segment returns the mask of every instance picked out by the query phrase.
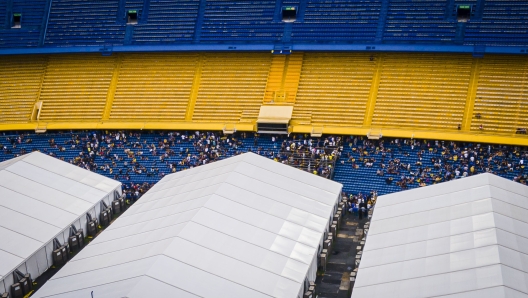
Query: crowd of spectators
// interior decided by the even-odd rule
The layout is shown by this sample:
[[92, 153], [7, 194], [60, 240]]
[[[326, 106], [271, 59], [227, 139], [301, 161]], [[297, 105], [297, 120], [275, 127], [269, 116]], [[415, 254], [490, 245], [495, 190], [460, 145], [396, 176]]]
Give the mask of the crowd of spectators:
[[[287, 164], [326, 178], [331, 179], [335, 163], [340, 156], [342, 150], [341, 137], [331, 136], [321, 139], [314, 139], [304, 135], [294, 135], [289, 139], [284, 139], [282, 142], [279, 155], [279, 159], [285, 164]], [[277, 137], [273, 136], [271, 142], [275, 142]]]
[[353, 216], [357, 216], [360, 220], [364, 218], [369, 220], [368, 213], [371, 208], [373, 208], [376, 202], [378, 195], [377, 191], [371, 191], [370, 193], [364, 194], [360, 192], [356, 195], [352, 194], [348, 195], [345, 193], [343, 193], [343, 197], [346, 198], [346, 211], [350, 212]]
[[423, 186], [486, 172], [493, 173], [526, 184], [528, 179], [525, 169], [525, 161], [528, 157], [527, 152], [520, 147], [484, 144], [408, 139], [392, 139], [370, 140], [364, 137], [352, 136], [327, 136], [316, 138], [305, 135], [260, 135], [253, 133], [240, 132], [232, 135], [224, 135], [220, 132], [120, 131], [79, 131], [42, 134], [26, 133], [3, 133], [4, 137], [0, 141], [0, 162], [36, 150], [84, 168], [123, 182], [128, 197], [132, 200], [137, 199], [155, 183], [168, 174], [202, 165], [245, 152], [252, 152], [330, 179], [334, 171], [350, 175], [337, 175], [335, 180], [344, 184], [345, 191], [361, 197], [356, 198], [356, 206], [362, 200], [369, 200], [360, 196], [360, 192], [384, 194], [398, 189], [381, 187], [375, 181], [382, 181], [385, 186], [396, 186], [401, 189]]
[[472, 143], [465, 143], [449, 141], [405, 139], [390, 139], [372, 140], [362, 137], [346, 137], [343, 157], [340, 161], [341, 165], [353, 171], [372, 168], [378, 178], [384, 180], [385, 184], [398, 186], [401, 190], [413, 187], [419, 187], [474, 175], [480, 173], [491, 173], [508, 178], [523, 184], [527, 183], [528, 177], [525, 168], [525, 161], [528, 157], [527, 149], [516, 146], [512, 146]]
[[[4, 133], [5, 141], [0, 143], [2, 151], [1, 161], [37, 150], [83, 168], [123, 182], [128, 199], [136, 200], [154, 184], [168, 174], [202, 165], [245, 152], [253, 152], [285, 164], [292, 165], [325, 177], [330, 178], [332, 166], [339, 154], [340, 137], [309, 138], [302, 135], [289, 137], [279, 136], [262, 136], [262, 144], [258, 144], [261, 138], [258, 134], [242, 132], [231, 135], [224, 135], [218, 132], [171, 132], [161, 131], [153, 132], [131, 131], [84, 131], [80, 132], [63, 132], [38, 135], [31, 133]], [[38, 142], [32, 143], [36, 138]]]

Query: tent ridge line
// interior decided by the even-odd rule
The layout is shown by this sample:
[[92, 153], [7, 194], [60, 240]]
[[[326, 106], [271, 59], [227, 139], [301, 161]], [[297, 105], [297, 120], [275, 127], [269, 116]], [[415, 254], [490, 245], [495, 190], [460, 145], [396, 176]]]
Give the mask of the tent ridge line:
[[[475, 267], [464, 269], [451, 271], [435, 274], [431, 274], [418, 276], [413, 278], [408, 278], [387, 282], [358, 286], [358, 288], [364, 287], [368, 287], [387, 284], [400, 282], [403, 281], [410, 280], [419, 279], [427, 277], [443, 275], [448, 274], [476, 269], [489, 267], [496, 266], [504, 266], [512, 269], [517, 271], [524, 272], [524, 271], [514, 268], [503, 263], [494, 263], [496, 264], [491, 264], [483, 266]], [[453, 294], [456, 294], [454, 293], [449, 293], [451, 294], [446, 294], [442, 296]], [[481, 289], [476, 289], [474, 290], [470, 290], [473, 291], [479, 290]], [[433, 297], [442, 297], [440, 296], [430, 296]], [[520, 291], [518, 291], [527, 294], [527, 293]], [[499, 285], [502, 286], [506, 286], [504, 285]], [[359, 268], [360, 270], [363, 268]]]
[[[91, 204], [93, 203], [82, 198], [72, 194], [67, 193], [61, 190], [55, 188], [48, 185], [46, 185], [32, 179], [22, 176], [7, 169], [3, 169], [8, 172], [13, 173], [12, 174], [23, 178], [32, 181], [36, 183], [47, 187], [51, 189], [53, 189], [57, 191], [79, 199], [89, 203]], [[54, 172], [48, 171], [56, 175], [84, 185], [88, 186], [93, 189], [95, 189], [102, 192], [106, 192], [104, 191], [99, 189], [79, 181], [70, 178], [65, 176], [60, 175]], [[23, 162], [27, 164], [44, 170], [47, 171], [47, 170], [39, 166], [33, 165], [35, 164], [28, 163], [23, 160], [20, 162]], [[93, 173], [99, 176], [105, 176], [95, 173]], [[108, 195], [108, 193], [105, 194]]]
[[[179, 225], [186, 224], [190, 221], [184, 221], [186, 222], [182, 222], [170, 225], [164, 227], [151, 230], [135, 234], [127, 236], [117, 238], [113, 238], [109, 240], [105, 240], [92, 244], [93, 246], [113, 241], [127, 238], [142, 234], [167, 228], [173, 227]], [[126, 227], [128, 226], [123, 226]], [[164, 238], [167, 239], [169, 238]], [[176, 237], [175, 235], [174, 237]]]
[[[243, 162], [258, 169], [261, 169], [267, 172], [295, 181], [303, 184], [303, 185], [312, 187], [316, 189], [319, 189], [329, 194], [335, 194], [331, 192], [314, 186], [310, 184], [303, 182], [299, 180], [295, 179], [267, 170], [264, 168], [259, 167], [256, 165], [247, 162]], [[278, 187], [278, 186], [269, 183], [259, 179], [255, 178], [254, 179], [266, 184]], [[246, 175], [245, 174], [239, 171], [238, 167], [234, 169], [232, 173], [235, 172], [242, 175]], [[298, 169], [298, 170], [303, 172], [305, 171]], [[254, 177], [246, 176], [247, 177], [253, 178]], [[317, 176], [313, 174], [309, 174], [315, 176]], [[326, 179], [330, 181], [332, 180]], [[308, 173], [309, 172], [304, 172], [306, 173]], [[325, 179], [327, 178], [322, 178]]]
[[[33, 197], [31, 197], [18, 191], [8, 187], [4, 185], [0, 185], [0, 188], [3, 188], [18, 194], [22, 196], [27, 198], [32, 199], [39, 202], [44, 204], [45, 205], [49, 206], [73, 215], [76, 216], [80, 216], [77, 214], [73, 213], [70, 211], [64, 209], [57, 206], [52, 205], [41, 200]], [[21, 212], [16, 211], [17, 213], [21, 213]], [[93, 203], [89, 202], [87, 203], [91, 204]], [[9, 209], [15, 211], [15, 210], [8, 208]], [[32, 216], [26, 215], [29, 217], [31, 217]], [[50, 224], [50, 225], [55, 226], [55, 225]], [[27, 214], [22, 213], [25, 215]]]
[[[61, 229], [61, 227], [59, 227], [53, 224], [49, 223], [46, 222], [42, 220], [26, 214], [15, 210], [5, 206], [0, 205], [0, 208], [3, 208], [11, 211], [15, 213], [22, 214], [22, 215], [33, 219], [37, 221], [48, 225], [54, 227], [58, 229]], [[18, 234], [26, 236], [27, 235], [23, 234], [17, 232], [17, 234]], [[8, 229], [4, 226], [0, 226], [0, 227]], [[29, 237], [27, 238], [32, 238], [30, 237]]]
[[[113, 266], [111, 265], [103, 267], [102, 267], [81, 272], [70, 274], [63, 276], [57, 277], [56, 274], [50, 279], [47, 281], [53, 281], [73, 276], [78, 275], [84, 274], [89, 272], [93, 272], [107, 268], [109, 268]], [[116, 265], [117, 266], [141, 261], [146, 260], [153, 258], [155, 258], [160, 255], [154, 255], [152, 256], [146, 257], [139, 259], [124, 262]], [[145, 274], [141, 274], [136, 276], [128, 278], [122, 279], [125, 280], [141, 276], [145, 276]], [[72, 261], [71, 261], [67, 263], [72, 263]]]
[[[162, 197], [157, 199], [153, 199], [145, 202], [140, 202], [140, 200], [137, 200], [137, 202], [133, 204], [142, 206], [146, 204], [151, 202], [155, 202], [163, 199], [170, 198], [174, 198], [178, 196], [202, 189], [206, 189], [204, 188], [200, 188], [198, 189], [194, 189], [171, 195]], [[180, 186], [182, 185], [178, 185], [178, 186], [168, 188], [161, 190], [160, 191], [174, 189], [175, 188]], [[211, 184], [207, 186], [207, 187], [219, 185], [220, 184], [224, 182], [218, 182], [220, 183]], [[149, 198], [148, 197], [147, 195], [150, 193], [146, 192], [141, 198], [145, 197]], [[158, 191], [156, 191], [156, 192], [160, 192]]]
[[318, 249], [318, 247], [311, 246], [302, 242], [300, 242], [291, 238], [263, 229], [257, 226], [244, 222], [240, 220], [216, 211], [204, 206], [203, 208], [222, 215], [226, 217], [228, 217], [236, 221], [252, 226], [260, 230], [261, 230], [280, 236], [284, 238], [289, 239], [297, 243], [299, 243], [312, 248]]
[[[378, 219], [379, 221], [389, 219], [391, 219], [408, 215], [432, 211], [444, 208], [451, 207], [459, 206], [465, 204], [476, 202], [489, 199], [490, 200], [496, 200], [508, 205], [510, 205], [528, 211], [528, 208], [503, 200], [503, 199], [490, 196], [486, 196], [486, 197], [479, 199], [458, 204], [452, 205], [448, 205], [441, 207], [430, 209], [415, 212], [411, 213], [407, 213], [402, 215], [393, 216], [380, 219]], [[421, 199], [419, 200], [414, 200], [416, 201], [420, 201]]]
[[[170, 236], [170, 237], [159, 239], [131, 247], [125, 248], [120, 250], [120, 252], [127, 250], [132, 249], [143, 246], [160, 242], [178, 237], [179, 236]], [[72, 263], [78, 261], [91, 259], [90, 258], [98, 257], [103, 255], [107, 255], [112, 253], [116, 253], [116, 251], [109, 251], [111, 252], [102, 253], [89, 256], [82, 258], [75, 258], [77, 259], [71, 261]], [[164, 253], [158, 253], [147, 258], [159, 256], [160, 255]], [[146, 258], [142, 258], [140, 259], [136, 259], [139, 260], [146, 259]], [[129, 263], [127, 262], [123, 262], [122, 264]], [[101, 267], [103, 268], [107, 268], [108, 266], [106, 267]], [[86, 272], [90, 272], [88, 271], [83, 271]], [[132, 262], [134, 261], [130, 261], [128, 262]], [[79, 274], [82, 273], [81, 271]], [[118, 265], [120, 264], [115, 264]], [[114, 266], [116, 265], [111, 265]]]
[[[230, 256], [213, 249], [204, 246], [189, 240], [185, 238], [179, 237], [181, 236], [177, 236], [174, 238], [178, 238], [209, 250], [229, 258], [230, 259], [243, 263], [255, 268], [268, 272], [272, 274], [292, 281], [300, 285], [303, 282], [298, 282], [290, 278], [273, 272], [264, 268], [259, 267], [236, 258]], [[166, 254], [161, 253], [164, 255]], [[308, 268], [309, 270], [309, 265]]]
[[[327, 182], [331, 182], [339, 186], [340, 184], [342, 187], [341, 183], [339, 183], [333, 180], [321, 177], [321, 176], [310, 174], [312, 173], [306, 172], [301, 170], [301, 171], [314, 177], [320, 180], [324, 179], [326, 183]], [[295, 180], [308, 185], [312, 185], [299, 180], [291, 177], [285, 176], [279, 173], [274, 173], [281, 176], [286, 177], [290, 179]], [[242, 162], [255, 166], [259, 168], [258, 165], [255, 164], [250, 161], [244, 159], [240, 162]], [[287, 167], [294, 168], [288, 165], [285, 165], [279, 162], [276, 162], [284, 166], [289, 166]], [[270, 172], [272, 172], [271, 171], [265, 168], [260, 168]], [[324, 191], [332, 193], [330, 191], [322, 189]], [[256, 155], [263, 157], [257, 154], [255, 154], [255, 155]]]
[[[361, 267], [361, 269], [372, 268], [388, 265], [393, 264], [408, 262], [417, 260], [431, 258], [435, 257], [448, 255], [461, 252], [475, 250], [482, 248], [490, 247], [495, 246], [500, 246], [517, 252], [524, 255], [528, 256], [528, 253], [525, 253], [513, 248], [503, 245], [499, 243], [492, 243], [494, 244], [489, 244], [487, 245], [470, 248], [454, 251], [447, 252], [447, 253], [438, 254], [422, 257], [392, 262], [366, 267]], [[525, 271], [520, 269], [514, 268], [515, 269], [523, 272], [528, 273], [528, 271]], [[373, 250], [367, 251], [366, 249], [365, 253], [372, 251]], [[496, 263], [499, 264], [503, 264], [501, 263]], [[477, 268], [481, 268], [479, 267], [474, 267]], [[471, 268], [467, 268], [469, 269], [473, 269]], [[451, 271], [449, 272], [453, 272], [455, 271]], [[462, 270], [468, 270], [464, 269]]]
[[[217, 275], [208, 271], [201, 269], [192, 265], [182, 261], [174, 258], [170, 256], [163, 254], [163, 256], [164, 256], [171, 259], [175, 261], [186, 265], [190, 267], [192, 267], [203, 272], [207, 272], [206, 273], [217, 277], [228, 281], [243, 287], [262, 294], [269, 297], [274, 297], [270, 295], [255, 289], [251, 288], [247, 286], [236, 282], [219, 275]], [[146, 275], [144, 276], [149, 276], [150, 278], [150, 275]]]
[[[68, 165], [72, 166], [73, 168], [86, 170], [87, 171], [91, 174], [93, 174], [98, 176], [104, 178], [105, 181], [110, 182], [116, 182], [116, 184], [121, 184], [120, 182], [112, 179], [105, 176], [77, 166], [61, 160], [57, 158], [53, 157], [54, 158], [59, 161], [63, 162]], [[87, 184], [81, 181], [75, 180], [67, 176], [62, 175], [55, 172], [51, 172], [57, 175], [65, 178], [85, 185], [103, 192], [106, 192], [106, 190], [103, 190], [96, 187], [92, 185]], [[23, 158], [21, 161], [30, 165], [46, 170], [46, 169], [40, 166], [25, 160], [27, 158]], [[52, 156], [37, 152], [45, 156], [47, 156], [52, 157]], [[115, 188], [120, 185], [117, 185], [113, 188]], [[29, 154], [33, 154], [36, 152], [33, 152]]]
[[291, 257], [272, 250], [266, 249], [260, 246], [247, 241], [229, 234], [225, 233], [221, 231], [207, 226], [197, 222], [193, 221], [191, 222], [211, 230], [215, 231], [219, 233], [227, 236], [247, 243], [254, 246], [263, 248], [264, 249], [279, 255], [284, 256], [284, 257], [293, 259], [302, 263], [306, 265], [310, 266], [311, 264], [304, 263], [302, 260], [296, 259]]
[[[291, 221], [266, 212], [260, 210], [252, 207], [233, 200], [223, 196], [215, 193], [214, 195], [218, 195], [218, 196], [223, 198], [236, 204], [244, 206], [261, 213], [266, 214], [279, 219], [307, 229], [318, 233], [321, 233], [321, 231], [318, 231], [313, 229], [299, 224]], [[304, 212], [309, 213], [309, 212], [293, 207], [291, 207], [300, 210]], [[324, 219], [325, 218], [315, 215], [316, 216], [322, 219]], [[326, 231], [322, 231], [323, 234]], [[285, 205], [290, 206], [290, 205], [285, 204]]]
[[[490, 289], [501, 287], [509, 288], [510, 289], [516, 291], [520, 293], [524, 293], [524, 292], [514, 289], [504, 284], [500, 285], [498, 285], [489, 287], [485, 287], [476, 289], [469, 290], [457, 292], [455, 293], [451, 293], [440, 295], [431, 296], [423, 297], [421, 298], [431, 298], [442, 297], [451, 296], [454, 294], [462, 293], [466, 293]], [[368, 287], [370, 286], [359, 286], [356, 288]], [[356, 287], [356, 285], [353, 286]]]
[[[262, 183], [278, 189], [280, 189], [287, 192], [292, 193], [296, 195], [307, 199], [314, 202], [319, 203], [328, 207], [332, 207], [332, 208], [336, 205], [334, 204], [328, 204], [318, 201], [317, 200], [300, 194], [286, 189], [281, 187], [264, 182], [263, 181], [249, 176], [245, 176], [240, 173], [235, 171], [236, 172], [233, 172], [253, 180], [258, 181]], [[242, 188], [241, 186], [237, 186], [227, 181], [226, 181], [222, 183], [230, 184], [239, 188]], [[244, 188], [243, 189], [247, 190], [248, 189]]]
[[[452, 192], [444, 193], [432, 196], [424, 197], [418, 199], [414, 199], [402, 202], [395, 203], [389, 204], [382, 206], [376, 207], [377, 209], [386, 208], [394, 206], [405, 203], [412, 202], [420, 201], [429, 199], [436, 198], [447, 195], [454, 194], [465, 191], [469, 191], [470, 190], [466, 188], [466, 189], [457, 190]], [[471, 189], [483, 188], [487, 186], [487, 184], [485, 184], [473, 188]], [[405, 193], [403, 192], [395, 192], [387, 195], [397, 195], [400, 193]], [[423, 188], [416, 188], [419, 189], [425, 189]], [[414, 190], [416, 189], [412, 189], [410, 190]]]
[[[459, 190], [452, 192], [442, 194], [424, 198], [409, 201], [397, 203], [392, 204], [383, 206], [377, 207], [377, 209], [385, 208], [395, 206], [404, 203], [419, 201], [438, 197], [446, 195], [453, 194], [464, 191], [468, 191], [470, 189], [462, 189], [464, 190]], [[502, 190], [522, 197], [528, 199], [528, 196], [524, 195], [525, 194], [520, 194], [514, 191], [509, 190], [502, 187], [491, 184], [485, 184], [471, 189], [481, 188], [487, 186], [497, 188]], [[523, 207], [512, 203], [510, 203], [498, 198], [494, 199], [500, 200], [506, 203], [528, 210], [528, 208]], [[390, 195], [394, 194], [395, 196], [398, 192], [395, 193], [391, 193]]]
[[[168, 205], [166, 205], [162, 207], [154, 208], [144, 211], [134, 213], [127, 216], [123, 216], [123, 218], [125, 218], [133, 216], [137, 214], [140, 214], [156, 210], [163, 209], [169, 206], [172, 206], [181, 204], [204, 198], [208, 196], [210, 196], [214, 194], [213, 192], [213, 194], [209, 194], [191, 199]], [[150, 202], [154, 202], [165, 199], [170, 198], [172, 198], [172, 196], [170, 197], [164, 197], [156, 200], [150, 201]], [[150, 203], [148, 202], [147, 202], [143, 204], [145, 204]], [[191, 209], [192, 210], [196, 208]], [[139, 206], [142, 207], [144, 206]], [[127, 213], [123, 214], [124, 215]]]
[[[203, 208], [201, 207], [196, 207], [198, 208], [194, 208], [180, 212], [175, 213], [160, 217], [158, 217], [154, 219], [138, 222], [134, 222], [133, 224], [127, 225], [120, 227], [115, 228], [115, 230], [133, 225], [142, 223], [149, 222], [152, 220], [154, 220], [168, 217], [174, 215], [183, 213], [198, 209]], [[112, 223], [115, 224], [115, 223], [116, 222]], [[112, 230], [114, 230], [113, 228]], [[116, 221], [117, 223], [117, 220]]]
[[[13, 253], [0, 248], [0, 251], [2, 251], [6, 253], [14, 256], [20, 258], [25, 259], [24, 257], [17, 255]], [[2, 277], [4, 276], [0, 275], [0, 279], [4, 278]], [[4, 228], [3, 226], [2, 228]]]
[[[310, 212], [305, 210], [303, 210], [290, 204], [287, 204], [285, 203], [269, 197], [262, 194], [257, 193], [252, 191], [245, 188], [242, 188], [231, 183], [226, 181], [224, 184], [227, 184], [237, 188], [243, 189], [243, 190], [266, 198], [273, 201], [278, 202], [290, 207], [298, 209], [302, 211], [306, 212], [323, 219], [325, 220], [327, 219], [323, 217]], [[317, 203], [321, 203], [319, 202], [303, 196], [299, 195], [300, 196], [307, 199]], [[324, 206], [328, 206], [330, 205], [326, 205]]]
[[[524, 223], [528, 224], [528, 221], [521, 220], [508, 215], [502, 213], [495, 210], [491, 210], [483, 213], [466, 216], [453, 219], [446, 220], [432, 223], [428, 223], [421, 225], [410, 227], [413, 228], [420, 227], [435, 224], [452, 221], [475, 216], [478, 216], [490, 213], [494, 214], [498, 214], [511, 219]], [[381, 232], [383, 233], [373, 234], [374, 235], [379, 235], [385, 233], [389, 233], [387, 232]], [[394, 230], [393, 231], [389, 231], [389, 232], [400, 231], [398, 230]], [[384, 220], [383, 218], [379, 221]], [[458, 206], [456, 205], [451, 205], [454, 206]], [[404, 228], [407, 229], [409, 228]], [[402, 230], [404, 229], [399, 229]]]

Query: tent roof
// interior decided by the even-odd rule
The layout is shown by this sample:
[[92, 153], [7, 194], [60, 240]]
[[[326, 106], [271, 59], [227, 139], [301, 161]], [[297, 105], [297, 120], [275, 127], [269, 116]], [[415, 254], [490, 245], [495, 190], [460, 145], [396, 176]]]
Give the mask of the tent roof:
[[319, 245], [341, 190], [340, 184], [251, 153], [241, 155], [167, 176], [158, 183], [65, 266], [36, 293], [34, 297], [80, 297], [93, 291], [96, 297], [239, 297], [297, 297]]
[[372, 219], [353, 292], [352, 298], [407, 297], [447, 297], [451, 298], [496, 297], [528, 297], [528, 187], [491, 174], [483, 174], [419, 189], [396, 193], [379, 197]]
[[75, 166], [38, 152], [34, 152], [0, 163], [0, 279], [12, 271], [63, 230], [105, 196], [119, 186], [118, 182]]

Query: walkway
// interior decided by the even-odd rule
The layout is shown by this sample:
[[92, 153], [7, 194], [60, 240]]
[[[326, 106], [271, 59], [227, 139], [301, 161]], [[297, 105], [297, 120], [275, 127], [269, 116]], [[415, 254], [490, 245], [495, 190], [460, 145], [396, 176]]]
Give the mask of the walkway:
[[365, 219], [360, 220], [349, 213], [344, 216], [340, 229], [337, 234], [337, 238], [333, 244], [332, 252], [329, 258], [326, 271], [323, 276], [318, 276], [316, 280], [316, 293], [318, 298], [350, 298], [349, 285], [349, 280], [350, 274], [353, 270], [357, 252], [356, 248], [359, 244], [361, 235], [363, 231], [363, 225], [368, 221]]

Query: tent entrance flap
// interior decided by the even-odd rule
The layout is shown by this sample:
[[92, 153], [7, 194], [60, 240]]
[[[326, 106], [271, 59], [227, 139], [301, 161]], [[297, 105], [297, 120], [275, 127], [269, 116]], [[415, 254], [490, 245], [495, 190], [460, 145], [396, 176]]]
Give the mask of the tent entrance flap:
[[293, 111], [293, 106], [261, 106], [257, 123], [257, 129], [258, 133], [279, 134], [288, 134], [288, 129], [289, 123], [291, 119]]

